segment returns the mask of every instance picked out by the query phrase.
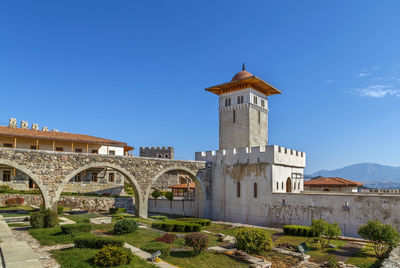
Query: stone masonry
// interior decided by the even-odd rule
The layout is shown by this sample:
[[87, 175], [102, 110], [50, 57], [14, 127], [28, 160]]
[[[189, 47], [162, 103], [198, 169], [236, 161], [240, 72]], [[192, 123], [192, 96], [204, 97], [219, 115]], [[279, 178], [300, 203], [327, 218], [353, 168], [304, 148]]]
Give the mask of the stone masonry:
[[6, 165], [19, 170], [30, 176], [38, 186], [43, 196], [45, 207], [50, 208], [56, 208], [62, 191], [70, 180], [77, 174], [87, 169], [99, 167], [107, 167], [115, 170], [123, 174], [127, 180], [131, 183], [135, 192], [135, 207], [137, 216], [147, 217], [147, 211], [148, 197], [152, 187], [160, 176], [169, 171], [175, 170], [187, 173], [196, 182], [196, 198], [198, 209], [198, 217], [207, 217], [207, 200], [209, 199], [211, 166], [207, 166], [204, 161], [187, 161], [173, 160], [162, 158], [151, 158], [124, 156], [113, 156], [93, 154], [71, 153], [47, 151], [37, 151], [21, 149], [0, 148], [0, 164]]

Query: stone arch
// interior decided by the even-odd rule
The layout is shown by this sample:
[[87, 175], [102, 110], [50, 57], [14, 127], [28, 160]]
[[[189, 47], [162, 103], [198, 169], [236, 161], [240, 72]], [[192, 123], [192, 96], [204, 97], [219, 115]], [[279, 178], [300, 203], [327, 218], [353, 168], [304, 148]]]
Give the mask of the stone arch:
[[96, 163], [91, 163], [80, 167], [75, 170], [66, 176], [62, 182], [59, 186], [56, 192], [54, 199], [54, 203], [57, 203], [63, 190], [68, 182], [72, 179], [78, 174], [86, 170], [91, 168], [106, 167], [114, 169], [124, 175], [128, 180], [131, 184], [135, 194], [135, 204], [136, 216], [143, 217], [147, 217], [147, 198], [146, 201], [143, 197], [143, 194], [140, 187], [138, 182], [135, 178], [130, 172], [123, 168], [117, 165], [111, 163], [105, 162], [94, 162]]
[[146, 202], [148, 202], [148, 197], [150, 193], [152, 186], [156, 183], [160, 176], [161, 176], [167, 172], [172, 171], [182, 171], [187, 173], [192, 179], [195, 183], [196, 192], [195, 195], [196, 196], [195, 200], [197, 208], [197, 214], [199, 218], [204, 218], [206, 214], [205, 211], [205, 197], [206, 195], [205, 190], [205, 186], [204, 186], [202, 181], [198, 178], [196, 173], [192, 170], [188, 168], [179, 166], [173, 166], [164, 169], [156, 174], [151, 180], [149, 186], [148, 186], [146, 191], [145, 198]]
[[9, 166], [11, 167], [19, 170], [26, 174], [35, 182], [39, 189], [43, 199], [43, 203], [45, 208], [51, 208], [51, 204], [49, 194], [46, 185], [44, 185], [42, 180], [36, 175], [32, 173], [29, 169], [14, 162], [6, 159], [0, 159], [0, 164]]

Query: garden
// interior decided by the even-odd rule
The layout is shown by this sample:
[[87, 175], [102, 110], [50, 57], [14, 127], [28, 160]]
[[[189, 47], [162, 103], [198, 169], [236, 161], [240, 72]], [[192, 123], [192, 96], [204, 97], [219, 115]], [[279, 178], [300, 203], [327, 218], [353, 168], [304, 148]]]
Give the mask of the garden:
[[[106, 213], [93, 213], [79, 214], [65, 213], [69, 210], [61, 207], [59, 211], [66, 218], [76, 223], [58, 225], [59, 214], [50, 210], [36, 209], [29, 207], [22, 207], [19, 202], [10, 202], [9, 206], [0, 207], [0, 211], [6, 211], [7, 216], [13, 215], [13, 211], [30, 216], [28, 233], [43, 246], [71, 245], [64, 249], [51, 251], [54, 258], [60, 263], [61, 267], [155, 267], [154, 265], [138, 257], [124, 247], [125, 243], [149, 253], [160, 251], [160, 259], [177, 267], [249, 267], [248, 257], [252, 257], [271, 262], [273, 267], [295, 267], [302, 259], [298, 257], [299, 245], [305, 243], [310, 262], [324, 264], [328, 267], [338, 267], [338, 261], [361, 267], [379, 267], [382, 260], [398, 242], [398, 233], [393, 227], [372, 221], [360, 227], [359, 235], [371, 242], [342, 240], [339, 225], [321, 220], [313, 220], [311, 226], [288, 225], [283, 228], [283, 232], [265, 228], [250, 228], [219, 223], [215, 223], [205, 219], [173, 217], [169, 215], [155, 215], [147, 219], [134, 217], [126, 213], [126, 210], [113, 208]], [[90, 220], [101, 217], [111, 217], [111, 222], [104, 224], [94, 224]], [[230, 242], [221, 237], [235, 237], [237, 250], [229, 248]], [[224, 251], [212, 250], [216, 247], [227, 249]]]

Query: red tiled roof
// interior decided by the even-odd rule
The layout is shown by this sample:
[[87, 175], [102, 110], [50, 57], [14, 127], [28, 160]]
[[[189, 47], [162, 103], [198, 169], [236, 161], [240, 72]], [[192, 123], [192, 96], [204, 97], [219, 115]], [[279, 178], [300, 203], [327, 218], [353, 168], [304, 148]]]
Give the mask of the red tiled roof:
[[304, 182], [304, 186], [313, 187], [346, 187], [344, 186], [357, 187], [361, 186], [364, 184], [357, 182], [337, 177], [318, 177]]
[[[188, 188], [188, 184], [186, 182], [185, 184], [173, 185], [167, 187], [170, 188], [175, 188], [186, 189]], [[195, 188], [195, 183], [193, 182], [190, 183], [190, 188], [193, 189]]]
[[61, 132], [57, 132], [36, 130], [20, 128], [14, 127], [0, 126], [0, 136], [4, 136], [19, 137], [37, 139], [45, 139], [55, 141], [66, 141], [86, 143], [92, 143], [105, 145], [126, 146], [127, 144], [123, 142], [95, 137], [88, 135], [77, 134]]

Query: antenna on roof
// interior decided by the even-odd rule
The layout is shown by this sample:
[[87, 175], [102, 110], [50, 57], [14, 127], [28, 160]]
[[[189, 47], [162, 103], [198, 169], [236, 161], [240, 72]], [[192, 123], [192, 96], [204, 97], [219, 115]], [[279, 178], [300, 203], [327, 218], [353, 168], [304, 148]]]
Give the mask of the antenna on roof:
[[245, 63], [243, 61], [242, 70], [245, 70]]

